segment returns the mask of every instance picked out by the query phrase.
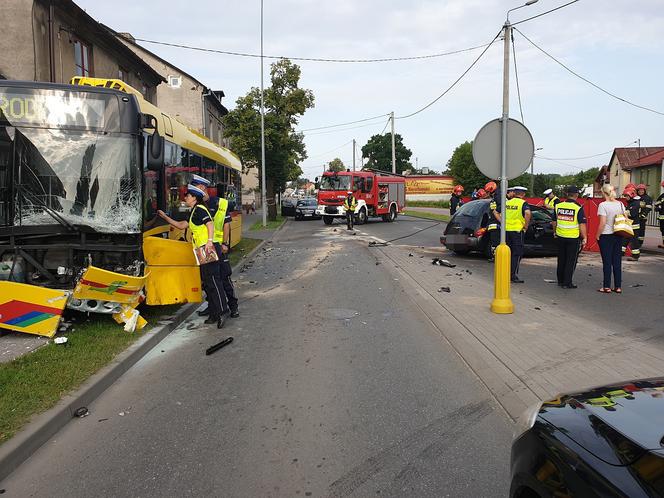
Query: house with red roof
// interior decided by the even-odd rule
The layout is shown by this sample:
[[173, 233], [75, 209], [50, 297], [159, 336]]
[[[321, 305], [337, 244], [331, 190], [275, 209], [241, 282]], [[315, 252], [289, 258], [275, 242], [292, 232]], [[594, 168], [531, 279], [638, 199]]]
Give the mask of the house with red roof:
[[[624, 186], [630, 183], [638, 184], [643, 183], [648, 185], [648, 194], [656, 198], [660, 193], [660, 184], [664, 179], [662, 165], [664, 161], [664, 146], [658, 147], [631, 147], [615, 148], [610, 161], [603, 177], [605, 183], [612, 183], [618, 192], [622, 192]], [[603, 167], [598, 178], [603, 173]]]

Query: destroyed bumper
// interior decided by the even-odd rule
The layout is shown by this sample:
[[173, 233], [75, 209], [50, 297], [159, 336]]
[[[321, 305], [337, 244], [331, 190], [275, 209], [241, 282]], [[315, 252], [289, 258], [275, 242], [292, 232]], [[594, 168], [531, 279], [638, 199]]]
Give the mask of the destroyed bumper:
[[440, 242], [452, 251], [475, 250], [479, 248], [481, 240], [481, 237], [467, 234], [448, 234], [440, 237]]

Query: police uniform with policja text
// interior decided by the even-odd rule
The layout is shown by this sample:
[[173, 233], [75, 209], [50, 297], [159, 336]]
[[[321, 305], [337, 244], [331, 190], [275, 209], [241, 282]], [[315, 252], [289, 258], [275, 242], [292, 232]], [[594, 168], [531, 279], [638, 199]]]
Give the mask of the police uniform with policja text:
[[554, 211], [554, 219], [556, 222], [556, 235], [558, 246], [557, 275], [558, 286], [569, 287], [573, 286], [572, 278], [577, 264], [580, 247], [580, 238], [581, 234], [580, 225], [586, 223], [586, 219], [583, 207], [574, 200], [568, 199], [557, 204]]
[[511, 279], [514, 280], [518, 278], [519, 265], [524, 252], [524, 243], [525, 215], [529, 208], [528, 204], [523, 198], [515, 197], [506, 202], [504, 215], [506, 236], [506, 241], [511, 251]]
[[[238, 300], [231, 277], [232, 275], [232, 269], [229, 259], [229, 252], [223, 253], [222, 246], [224, 239], [224, 225], [232, 222], [232, 218], [228, 210], [231, 204], [227, 199], [218, 197], [211, 197], [208, 203], [213, 217], [214, 229], [214, 244], [219, 257], [220, 275], [223, 288], [231, 314], [235, 315], [238, 310]], [[229, 236], [229, 243], [228, 250], [230, 250], [230, 233]]]

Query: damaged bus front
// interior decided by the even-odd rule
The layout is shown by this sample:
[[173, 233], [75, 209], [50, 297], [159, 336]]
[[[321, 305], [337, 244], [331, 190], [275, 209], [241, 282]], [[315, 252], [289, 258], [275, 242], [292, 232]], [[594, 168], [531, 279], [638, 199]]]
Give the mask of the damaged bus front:
[[145, 324], [134, 309], [142, 300], [147, 275], [143, 262], [142, 245], [145, 204], [143, 173], [163, 159], [163, 141], [157, 131], [154, 117], [142, 114], [135, 97], [112, 89], [27, 82], [0, 81], [0, 327], [47, 336], [53, 335], [65, 306], [83, 311], [112, 313], [118, 322], [130, 322], [132, 328]]

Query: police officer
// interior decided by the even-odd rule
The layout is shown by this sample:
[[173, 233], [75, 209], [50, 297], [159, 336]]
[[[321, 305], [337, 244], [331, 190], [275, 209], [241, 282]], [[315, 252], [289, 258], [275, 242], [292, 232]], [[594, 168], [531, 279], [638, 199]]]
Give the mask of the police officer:
[[463, 193], [464, 189], [462, 185], [458, 185], [454, 187], [453, 192], [450, 199], [450, 215], [454, 215], [454, 214], [463, 204], [461, 197]]
[[[527, 190], [525, 187], [517, 186], [510, 189], [512, 193], [505, 206], [505, 219], [506, 241], [511, 250], [511, 281], [514, 283], [521, 283], [525, 282], [518, 276], [520, 262], [524, 251], [524, 234], [528, 227], [531, 217], [531, 211], [528, 204], [524, 198]], [[502, 212], [496, 212], [499, 216], [499, 221], [502, 221]]]
[[497, 195], [497, 185], [494, 181], [490, 181], [484, 186], [484, 190], [488, 195], [491, 200], [489, 207], [489, 219], [487, 227], [487, 231], [489, 236], [490, 250], [490, 256], [487, 262], [494, 262], [495, 250], [500, 242], [500, 226], [498, 221], [500, 209], [500, 204], [501, 200], [499, 195]]
[[[189, 221], [175, 221], [162, 211], [158, 211], [159, 216], [176, 228], [183, 229], [189, 228], [192, 235], [192, 243], [195, 249], [204, 246], [207, 253], [216, 251], [214, 244], [214, 225], [212, 217], [204, 202], [205, 191], [189, 183], [184, 200], [187, 206], [191, 209]], [[201, 280], [209, 300], [209, 316], [204, 323], [211, 324], [216, 322], [219, 329], [223, 327], [225, 316], [229, 311], [227, 300], [222, 288], [219, 262], [200, 264]]]
[[647, 186], [644, 184], [639, 184], [636, 188], [637, 195], [640, 197], [639, 202], [640, 207], [638, 221], [639, 219], [639, 226], [638, 237], [641, 246], [644, 245], [647, 220], [649, 215], [653, 208], [653, 201], [647, 192]]
[[[210, 196], [207, 189], [210, 185], [210, 181], [203, 177], [193, 174], [190, 182], [205, 192], [204, 199], [212, 216], [214, 225], [214, 245], [219, 257], [219, 261], [221, 280], [224, 292], [230, 311], [230, 318], [239, 318], [238, 301], [235, 289], [231, 279], [232, 273], [232, 268], [229, 261], [230, 243], [230, 227], [232, 220], [230, 213], [231, 207], [230, 201], [226, 198], [217, 196]], [[199, 316], [205, 316], [209, 315], [209, 308], [198, 312]]]
[[560, 202], [560, 199], [553, 193], [553, 189], [549, 188], [544, 191], [543, 194], [545, 196], [544, 201], [544, 205], [546, 209], [550, 210], [554, 210], [555, 206]]
[[587, 241], [587, 226], [585, 214], [583, 208], [577, 201], [579, 194], [579, 189], [575, 186], [571, 186], [566, 189], [567, 196], [565, 201], [557, 203], [554, 210], [554, 219], [553, 223], [554, 235], [558, 243], [557, 277], [558, 285], [566, 289], [574, 289], [578, 287], [572, 281], [580, 251]]
[[[660, 230], [662, 237], [662, 244], [659, 244], [658, 247], [664, 249], [664, 193], [660, 194], [654, 204], [655, 209], [657, 209]], [[664, 181], [662, 181], [660, 186], [664, 188]]]
[[639, 213], [641, 208], [640, 199], [635, 190], [630, 188], [625, 188], [622, 195], [628, 200], [627, 210], [632, 223], [632, 227], [634, 234], [633, 238], [625, 239], [622, 246], [623, 256], [626, 252], [626, 249], [628, 245], [630, 246], [632, 255], [630, 259], [632, 261], [638, 261], [641, 253], [641, 242], [638, 235], [640, 228]]
[[357, 202], [354, 196], [352, 191], [349, 190], [343, 204], [346, 214], [347, 230], [353, 230], [354, 213], [357, 206]]

